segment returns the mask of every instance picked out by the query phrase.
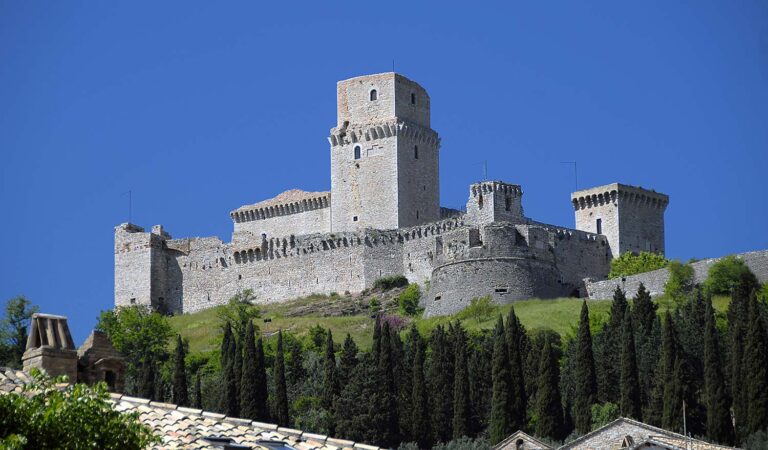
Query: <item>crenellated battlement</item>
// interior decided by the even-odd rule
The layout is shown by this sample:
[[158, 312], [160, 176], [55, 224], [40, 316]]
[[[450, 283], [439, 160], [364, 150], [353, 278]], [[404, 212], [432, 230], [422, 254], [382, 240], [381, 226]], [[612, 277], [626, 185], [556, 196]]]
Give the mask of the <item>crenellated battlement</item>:
[[354, 143], [373, 141], [386, 138], [398, 136], [406, 137], [418, 143], [439, 147], [440, 139], [435, 131], [412, 123], [397, 119], [361, 124], [349, 124], [346, 126], [332, 128], [328, 140], [332, 147], [355, 144]]
[[667, 195], [638, 187], [615, 183], [612, 184], [575, 192], [571, 195], [573, 207], [575, 211], [601, 206], [612, 203], [615, 204], [619, 201], [630, 203], [641, 206], [658, 209], [665, 209], [669, 202], [669, 198]]
[[520, 185], [506, 183], [501, 181], [485, 181], [483, 182], [475, 183], [470, 186], [470, 192], [472, 197], [477, 197], [484, 194], [495, 193], [497, 192], [506, 195], [517, 197], [521, 197], [523, 194], [522, 189]]
[[[243, 206], [231, 212], [230, 216], [234, 223], [241, 223], [301, 213], [318, 209], [329, 208], [331, 201], [331, 196], [330, 192], [313, 193], [295, 190], [293, 191], [287, 191], [274, 199], [252, 205]], [[307, 198], [302, 198], [291, 201], [282, 201], [281, 196], [298, 192]]]

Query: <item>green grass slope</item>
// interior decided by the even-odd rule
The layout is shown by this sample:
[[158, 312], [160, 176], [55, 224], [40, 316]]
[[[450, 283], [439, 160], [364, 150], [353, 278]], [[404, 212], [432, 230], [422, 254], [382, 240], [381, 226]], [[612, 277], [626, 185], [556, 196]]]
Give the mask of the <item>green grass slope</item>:
[[[374, 297], [328, 296], [316, 295], [279, 304], [260, 305], [262, 317], [256, 321], [263, 336], [270, 336], [280, 330], [288, 331], [300, 337], [307, 336], [311, 327], [318, 325], [332, 330], [335, 342], [341, 343], [349, 332], [359, 346], [366, 349], [370, 348], [374, 324], [369, 306], [371, 298], [377, 298], [388, 314], [397, 314], [391, 294], [387, 300], [386, 293]], [[512, 307], [527, 330], [548, 329], [558, 332], [565, 337], [574, 335], [578, 322], [583, 299], [571, 298], [554, 299], [534, 299], [518, 301], [511, 305], [494, 306], [490, 315], [480, 319], [470, 318], [462, 320], [464, 327], [471, 331], [493, 328], [499, 314], [506, 316]], [[218, 307], [201, 312], [170, 317], [170, 322], [175, 332], [189, 340], [191, 353], [206, 352], [218, 347], [221, 337], [221, 323], [217, 315]], [[596, 330], [609, 318], [611, 300], [588, 300], [592, 330]], [[404, 318], [408, 322], [415, 322], [422, 334], [427, 334], [438, 325], [457, 320], [457, 315], [425, 319], [421, 318]], [[713, 302], [716, 310], [721, 316], [726, 309], [729, 301], [728, 297], [716, 297]], [[668, 300], [661, 298], [657, 300], [660, 313], [675, 306]]]

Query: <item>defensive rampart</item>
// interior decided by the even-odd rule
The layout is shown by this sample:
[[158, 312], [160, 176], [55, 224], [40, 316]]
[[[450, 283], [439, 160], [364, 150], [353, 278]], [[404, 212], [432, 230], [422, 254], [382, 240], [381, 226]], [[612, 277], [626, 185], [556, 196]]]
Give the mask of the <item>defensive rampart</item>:
[[[653, 297], [663, 294], [665, 284], [670, 276], [667, 268], [630, 276], [600, 281], [584, 281], [589, 299], [608, 299], [612, 297], [616, 287], [620, 287], [630, 296], [634, 294], [642, 283]], [[745, 263], [756, 276], [761, 283], [768, 281], [768, 250], [757, 251], [739, 254], [735, 256], [742, 259]], [[710, 266], [722, 258], [713, 258], [690, 263], [694, 270], [694, 281], [701, 284], [706, 280]]]

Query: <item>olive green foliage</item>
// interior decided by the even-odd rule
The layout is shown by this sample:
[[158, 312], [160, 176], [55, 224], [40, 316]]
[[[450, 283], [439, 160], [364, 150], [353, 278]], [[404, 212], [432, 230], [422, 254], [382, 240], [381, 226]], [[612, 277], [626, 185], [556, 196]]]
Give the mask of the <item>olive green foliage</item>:
[[149, 428], [139, 422], [138, 413], [125, 414], [114, 410], [105, 384], [100, 383], [91, 387], [82, 384], [68, 385], [62, 388], [54, 385], [64, 379], [52, 379], [33, 369], [31, 382], [21, 394], [11, 393], [0, 396], [0, 448], [35, 449], [55, 448], [60, 449], [142, 449], [160, 441]]
[[408, 281], [406, 277], [402, 275], [396, 275], [392, 276], [380, 278], [374, 281], [373, 289], [383, 290], [384, 291], [399, 287], [404, 287], [408, 285]]
[[484, 296], [482, 297], [476, 297], [471, 299], [470, 304], [457, 314], [457, 318], [464, 320], [471, 318], [478, 322], [489, 317], [494, 313], [495, 309], [490, 296]]
[[7, 300], [5, 307], [5, 314], [2, 320], [0, 320], [0, 365], [16, 368], [21, 368], [21, 358], [26, 347], [27, 335], [27, 330], [32, 314], [38, 312], [38, 307], [34, 305], [24, 296], [18, 296]]
[[[167, 317], [152, 311], [145, 305], [132, 305], [101, 312], [96, 328], [104, 332], [113, 344], [114, 348], [126, 358], [126, 392], [137, 396], [140, 383], [150, 386], [154, 384], [153, 380], [156, 376], [156, 365], [168, 359], [168, 342], [172, 335], [171, 329]], [[139, 379], [140, 369], [145, 369], [143, 374], [144, 384]]]
[[247, 323], [254, 319], [259, 318], [261, 314], [260, 309], [251, 303], [255, 298], [251, 289], [247, 289], [239, 292], [231, 298], [227, 304], [218, 308], [216, 313], [221, 325], [228, 322], [231, 326], [235, 336], [242, 336], [246, 330]]
[[746, 274], [750, 278], [751, 289], [759, 289], [759, 285], [754, 275], [742, 260], [732, 255], [722, 258], [711, 266], [708, 272], [708, 277], [704, 284], [706, 290], [710, 295], [730, 294], [732, 289], [740, 279], [741, 276]]
[[670, 261], [669, 266], [669, 277], [664, 287], [664, 293], [676, 303], [681, 303], [685, 301], [687, 297], [691, 295], [695, 287], [694, 278], [694, 272], [693, 267], [688, 264], [683, 264], [678, 261]]
[[616, 403], [607, 402], [602, 404], [594, 404], [591, 409], [592, 417], [592, 430], [599, 428], [615, 420], [621, 416], [619, 407]]
[[667, 267], [669, 262], [663, 255], [649, 252], [643, 252], [636, 254], [631, 252], [627, 252], [611, 260], [611, 269], [608, 277], [613, 278], [622, 277], [651, 271]]
[[419, 303], [421, 296], [421, 291], [419, 285], [414, 283], [407, 286], [405, 290], [399, 295], [397, 300], [400, 312], [405, 315], [414, 316], [420, 312]]

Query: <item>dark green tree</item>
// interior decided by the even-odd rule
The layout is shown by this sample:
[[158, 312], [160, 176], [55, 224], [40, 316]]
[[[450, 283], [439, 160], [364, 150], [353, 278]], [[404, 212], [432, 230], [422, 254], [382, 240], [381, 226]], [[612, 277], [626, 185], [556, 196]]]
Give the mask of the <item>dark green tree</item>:
[[595, 360], [601, 363], [596, 365], [596, 376], [598, 388], [598, 397], [600, 402], [620, 403], [620, 387], [615, 381], [620, 378], [621, 359], [620, 361], [623, 322], [625, 313], [628, 308], [628, 303], [624, 292], [618, 285], [614, 292], [609, 321], [604, 324], [600, 332], [595, 335]]
[[731, 397], [733, 404], [733, 411], [735, 416], [737, 441], [745, 439], [745, 427], [747, 420], [748, 398], [746, 394], [743, 365], [744, 365], [744, 352], [748, 331], [751, 323], [750, 312], [750, 299], [753, 285], [751, 277], [747, 274], [743, 274], [733, 286], [731, 293], [731, 301], [727, 312], [728, 324], [728, 337]]
[[381, 319], [379, 315], [377, 315], [374, 322], [373, 339], [371, 352], [371, 356], [373, 357], [377, 365], [378, 363], [378, 359], [381, 347], [381, 338], [382, 330]]
[[635, 334], [635, 342], [638, 370], [638, 374], [641, 390], [641, 400], [644, 405], [649, 405], [653, 387], [658, 376], [654, 374], [659, 356], [660, 332], [660, 326], [657, 314], [657, 306], [652, 300], [650, 294], [642, 283], [633, 299], [632, 316], [632, 321]]
[[157, 367], [152, 355], [147, 355], [141, 365], [138, 383], [138, 392], [141, 397], [150, 399], [157, 400], [155, 393], [155, 383], [157, 376]]
[[173, 402], [180, 406], [189, 406], [188, 395], [188, 386], [186, 370], [184, 344], [180, 335], [177, 334], [177, 339], [174, 358], [173, 387]]
[[747, 435], [763, 430], [768, 429], [768, 334], [766, 334], [764, 312], [760, 310], [766, 305], [758, 302], [754, 297], [750, 301], [750, 323], [746, 338], [744, 351], [743, 370], [744, 387], [746, 392], [747, 403], [747, 418], [745, 422]]
[[399, 423], [397, 397], [397, 387], [395, 379], [395, 359], [390, 326], [388, 322], [384, 322], [381, 328], [379, 354], [376, 375], [378, 382], [379, 390], [372, 398], [378, 412], [379, 417], [375, 424], [379, 432], [375, 442], [387, 446], [395, 446], [399, 441]]
[[435, 442], [447, 442], [451, 440], [452, 434], [453, 399], [453, 353], [446, 332], [442, 326], [438, 326], [433, 331], [430, 337], [431, 352], [427, 369], [427, 381], [429, 388], [429, 394], [432, 424], [431, 428]]
[[455, 355], [454, 362], [454, 368], [455, 372], [454, 376], [453, 397], [454, 408], [452, 426], [453, 424], [453, 439], [458, 439], [462, 437], [470, 435], [470, 424], [471, 406], [467, 356], [467, 339], [464, 331], [460, 324], [455, 327], [454, 350]]
[[634, 340], [634, 332], [632, 323], [631, 312], [626, 309], [623, 329], [621, 359], [620, 383], [620, 410], [622, 416], [632, 418], [638, 420], [642, 420], [641, 410], [640, 389], [637, 370], [636, 356]]
[[327, 410], [331, 410], [335, 396], [338, 395], [339, 387], [337, 378], [336, 363], [332, 333], [330, 328], [327, 333], [327, 340], [326, 344], [323, 368], [323, 383], [321, 401], [321, 406]]
[[419, 448], [426, 449], [431, 448], [433, 443], [431, 439], [432, 435], [431, 430], [428, 391], [424, 376], [424, 350], [423, 345], [418, 345], [414, 347], [415, 352], [412, 373], [413, 378], [412, 383], [412, 403], [410, 414], [409, 441], [414, 442], [418, 442]]
[[257, 354], [253, 322], [249, 320], [244, 336], [244, 340], [243, 367], [240, 386], [240, 411], [241, 417], [254, 420], [259, 420], [259, 410], [258, 395], [256, 386], [257, 378]]
[[675, 431], [682, 431], [682, 415], [683, 393], [682, 379], [683, 375], [683, 361], [679, 354], [677, 334], [671, 314], [667, 311], [665, 315], [662, 339], [661, 359], [659, 361], [661, 365], [662, 395], [661, 426], [665, 429]]
[[704, 402], [706, 406], [706, 425], [707, 437], [716, 442], [727, 445], [733, 445], [735, 436], [730, 414], [730, 401], [721, 365], [719, 334], [715, 325], [715, 318], [710, 299], [706, 303], [706, 324], [704, 338], [704, 389], [705, 395]]
[[519, 320], [515, 313], [514, 308], [510, 308], [506, 324], [506, 336], [508, 344], [508, 355], [510, 363], [511, 395], [510, 412], [511, 428], [514, 430], [521, 430], [525, 428], [527, 421], [526, 413], [527, 409], [527, 398], [525, 388], [525, 373], [523, 361], [524, 343], [526, 339], [525, 330]]
[[591, 431], [591, 422], [592, 418], [591, 409], [596, 400], [596, 394], [597, 388], [595, 374], [595, 367], [589, 323], [589, 311], [585, 300], [582, 307], [576, 340], [575, 369], [574, 378], [577, 388], [575, 393], [573, 409], [574, 413], [574, 424], [579, 434], [585, 434]]
[[470, 386], [472, 415], [471, 420], [471, 435], [476, 436], [480, 434], [487, 428], [492, 396], [492, 366], [493, 344], [494, 339], [492, 333], [485, 332], [481, 334], [473, 336], [473, 343], [474, 351], [470, 352], [469, 367]]
[[236, 380], [241, 376], [241, 372], [237, 372], [237, 344], [230, 325], [227, 321], [224, 326], [224, 336], [222, 342], [221, 354], [223, 382], [222, 412], [231, 417], [238, 417], [240, 403], [237, 388], [239, 384]]
[[342, 350], [339, 363], [339, 375], [340, 385], [343, 386], [347, 384], [352, 376], [352, 375], [358, 364], [358, 358], [357, 358], [359, 350], [356, 344], [349, 333], [348, 333], [345, 339]]
[[274, 366], [274, 390], [275, 394], [274, 405], [274, 418], [280, 426], [288, 426], [290, 425], [286, 378], [285, 369], [285, 362], [282, 331], [279, 331]]
[[499, 316], [494, 337], [493, 365], [492, 370], [493, 389], [489, 429], [488, 431], [490, 443], [494, 445], [507, 437], [513, 432], [511, 414], [512, 383], [510, 369], [510, 363], [508, 353], [508, 344], [504, 324], [501, 316]]
[[195, 377], [195, 395], [194, 400], [193, 407], [197, 409], [202, 409], [202, 389], [201, 376], [201, 372], [202, 371], [198, 370]]
[[537, 384], [536, 405], [534, 414], [536, 418], [536, 425], [535, 429], [536, 435], [556, 440], [560, 440], [564, 438], [562, 401], [559, 389], [559, 365], [556, 354], [548, 337], [546, 336], [539, 361], [539, 370]]
[[254, 387], [256, 395], [255, 401], [257, 409], [256, 412], [256, 419], [264, 422], [269, 420], [268, 389], [267, 383], [266, 364], [264, 352], [263, 339], [259, 337], [256, 344], [255, 365], [255, 380]]
[[8, 351], [5, 360], [0, 360], [0, 364], [15, 368], [20, 368], [21, 364], [22, 356], [26, 348], [27, 338], [27, 331], [32, 315], [38, 311], [38, 307], [34, 305], [24, 296], [18, 296], [8, 300], [5, 306], [5, 316], [0, 323], [0, 346], [7, 346]]

